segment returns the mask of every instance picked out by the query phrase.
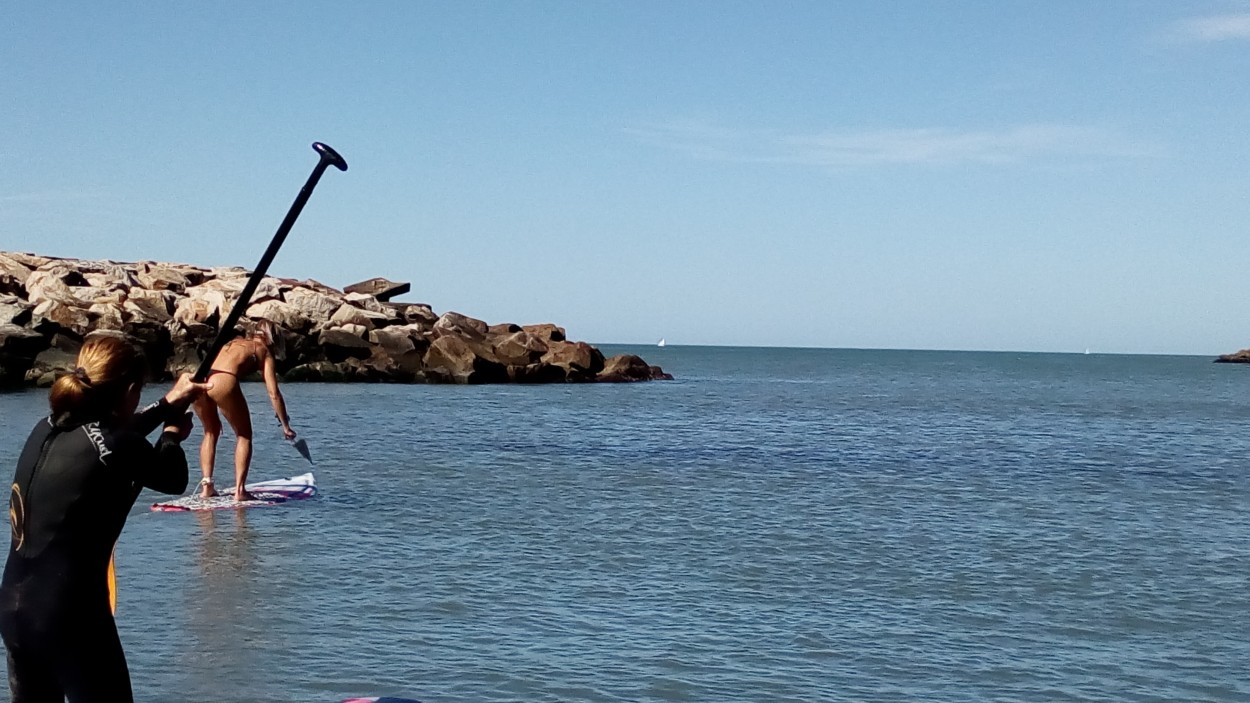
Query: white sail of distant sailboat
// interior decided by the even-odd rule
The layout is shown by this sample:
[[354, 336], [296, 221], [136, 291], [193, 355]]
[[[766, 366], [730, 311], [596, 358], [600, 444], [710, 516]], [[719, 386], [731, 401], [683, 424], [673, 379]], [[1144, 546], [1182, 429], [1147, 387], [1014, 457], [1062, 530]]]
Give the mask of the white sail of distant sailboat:
[[664, 347], [666, 346], [666, 342], [664, 338], [662, 338], [658, 341], [657, 346], [660, 347]]

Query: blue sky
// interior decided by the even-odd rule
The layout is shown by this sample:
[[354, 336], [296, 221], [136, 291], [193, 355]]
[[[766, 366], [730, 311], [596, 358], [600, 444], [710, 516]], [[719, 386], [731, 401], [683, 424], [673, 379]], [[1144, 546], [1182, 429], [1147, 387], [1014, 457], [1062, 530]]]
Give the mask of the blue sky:
[[575, 338], [594, 342], [700, 344], [1212, 354], [1250, 347], [1250, 308], [1240, 297], [1250, 278], [1250, 2], [717, 2], [426, 2], [4, 3], [0, 47], [0, 248], [64, 256], [254, 266], [316, 158], [308, 144], [323, 140], [345, 155], [351, 170], [327, 173], [271, 271], [340, 286], [377, 275], [413, 282], [411, 299], [495, 322], [558, 322]]

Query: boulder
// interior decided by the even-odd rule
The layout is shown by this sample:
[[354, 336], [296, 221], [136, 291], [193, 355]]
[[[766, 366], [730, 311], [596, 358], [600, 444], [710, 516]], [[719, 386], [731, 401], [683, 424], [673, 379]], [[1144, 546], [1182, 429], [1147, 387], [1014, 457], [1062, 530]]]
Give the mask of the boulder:
[[56, 300], [47, 299], [35, 306], [33, 312], [36, 328], [57, 331], [67, 330], [79, 336], [87, 334], [93, 327], [93, 321], [87, 309], [76, 305], [66, 304]]
[[660, 367], [648, 365], [645, 361], [636, 355], [628, 354], [614, 356], [606, 360], [603, 368], [594, 379], [599, 382], [628, 382], [654, 380], [672, 380], [672, 376], [663, 372]]
[[148, 291], [163, 290], [182, 295], [187, 289], [203, 281], [202, 273], [196, 281], [184, 270], [161, 264], [146, 262], [138, 267], [135, 276], [140, 286]]
[[561, 342], [553, 341], [548, 343], [549, 351], [541, 357], [541, 361], [545, 363], [564, 367], [568, 381], [580, 381], [591, 380], [604, 366], [604, 356], [599, 350], [584, 342]]
[[541, 340], [518, 328], [516, 332], [497, 340], [493, 346], [494, 353], [501, 361], [509, 365], [519, 365], [524, 366], [538, 362], [549, 350], [549, 346]]
[[224, 281], [237, 280], [240, 288], [244, 285], [246, 280], [250, 276], [250, 271], [242, 267], [235, 266], [233, 267], [212, 267], [206, 270], [206, 279], [212, 279]]
[[36, 331], [16, 325], [0, 323], [0, 355], [32, 359], [41, 351], [49, 346], [50, 339]]
[[139, 287], [131, 290], [122, 309], [134, 317], [139, 317], [160, 324], [164, 324], [172, 319], [176, 297], [172, 292], [165, 290], [146, 290]]
[[531, 325], [522, 326], [522, 329], [531, 335], [545, 342], [562, 342], [567, 341], [566, 334], [564, 328], [548, 323], [543, 324]]
[[349, 381], [349, 374], [340, 365], [329, 361], [316, 361], [292, 367], [284, 376], [285, 381], [322, 382], [333, 383]]
[[40, 387], [49, 387], [59, 376], [74, 370], [77, 359], [77, 353], [53, 347], [40, 352], [35, 358], [32, 365], [27, 371], [25, 376], [26, 380]]
[[431, 344], [424, 358], [427, 374], [461, 384], [494, 383], [506, 381], [508, 377], [507, 368], [498, 361], [482, 357], [470, 342], [458, 336], [445, 335], [437, 337]]
[[65, 259], [43, 256], [21, 252], [5, 252], [4, 254], [11, 259], [25, 266], [33, 271], [55, 261], [66, 261]]
[[93, 304], [86, 309], [87, 313], [92, 322], [92, 329], [121, 330], [125, 322], [121, 307], [109, 304]]
[[258, 284], [249, 302], [251, 304], [261, 303], [270, 300], [283, 300], [283, 286], [280, 280], [266, 275]]
[[12, 295], [0, 294], [0, 325], [12, 324], [21, 326], [31, 322], [33, 306], [17, 297]]
[[433, 324], [433, 330], [436, 335], [443, 335], [462, 336], [479, 340], [484, 338], [489, 329], [489, 325], [483, 321], [454, 312], [446, 312]]
[[360, 308], [345, 302], [330, 316], [328, 326], [337, 326], [347, 324], [354, 324], [364, 326], [367, 330], [386, 326], [396, 320], [387, 312], [377, 312]]
[[229, 311], [226, 294], [219, 290], [201, 285], [186, 289], [186, 296], [178, 300], [173, 315], [174, 319], [185, 324], [199, 323], [216, 325], [218, 321], [225, 318]]
[[293, 304], [277, 300], [267, 300], [261, 303], [249, 305], [245, 317], [252, 320], [269, 320], [284, 329], [301, 334], [309, 332], [314, 326], [313, 320], [307, 316], [301, 308]]
[[489, 325], [487, 334], [490, 336], [506, 336], [523, 331], [521, 326], [511, 323], [498, 323]]
[[33, 270], [9, 254], [0, 252], [0, 294], [12, 294], [26, 297], [27, 293], [25, 282]]
[[76, 304], [80, 302], [71, 290], [71, 286], [84, 286], [88, 284], [81, 274], [62, 264], [54, 264], [45, 269], [36, 270], [28, 276], [25, 283], [28, 302], [36, 305], [43, 302], [52, 301], [70, 304]]
[[392, 307], [380, 301], [373, 296], [360, 293], [346, 293], [342, 298], [347, 302], [358, 308], [378, 313], [383, 313], [388, 315], [392, 315]]
[[322, 291], [300, 285], [285, 292], [284, 298], [285, 302], [297, 308], [301, 314], [314, 322], [328, 320], [339, 308], [344, 303], [341, 299], [330, 295]]
[[109, 261], [102, 262], [86, 262], [76, 267], [78, 271], [82, 273], [89, 286], [112, 291], [116, 290], [125, 291], [140, 285], [138, 280], [130, 269]]
[[381, 277], [371, 279], [344, 287], [344, 292], [348, 294], [363, 294], [378, 301], [388, 301], [393, 298], [409, 292], [411, 287], [409, 282], [394, 282]]
[[388, 304], [395, 312], [399, 319], [408, 324], [421, 324], [426, 331], [432, 331], [434, 325], [440, 317], [427, 305], [423, 304]]
[[401, 354], [418, 349], [423, 351], [428, 347], [429, 343], [419, 325], [399, 325], [369, 331], [368, 338], [370, 343], [378, 346], [392, 355]]
[[358, 369], [369, 381], [414, 383], [425, 380], [424, 354], [414, 349], [398, 353], [393, 353], [381, 347], [375, 347], [369, 357], [359, 361]]
[[509, 381], [519, 383], [561, 383], [567, 380], [566, 370], [560, 366], [543, 363], [536, 363], [523, 366], [508, 366]]
[[183, 373], [196, 373], [203, 357], [194, 346], [176, 346], [175, 352], [165, 362], [165, 372], [169, 377], [176, 378]]
[[329, 327], [322, 330], [318, 336], [318, 341], [327, 359], [334, 362], [340, 362], [348, 358], [364, 358], [369, 356], [371, 347], [366, 337], [368, 330], [364, 326], [355, 324], [346, 324], [341, 326]]
[[18, 325], [0, 323], [0, 385], [7, 386], [19, 385], [26, 382], [25, 374], [32, 364], [35, 357], [48, 346], [48, 339], [42, 334]]

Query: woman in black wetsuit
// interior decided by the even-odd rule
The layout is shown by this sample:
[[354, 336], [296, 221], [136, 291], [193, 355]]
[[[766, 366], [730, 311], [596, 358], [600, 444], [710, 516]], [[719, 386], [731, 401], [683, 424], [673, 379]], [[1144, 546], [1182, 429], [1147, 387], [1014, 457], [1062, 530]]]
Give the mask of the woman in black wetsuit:
[[[80, 350], [75, 371], [58, 378], [49, 395], [51, 414], [37, 423], [20, 456], [11, 489], [10, 512], [12, 540], [0, 587], [0, 630], [6, 649], [12, 703], [52, 703], [127, 702], [132, 700], [129, 674], [110, 607], [107, 572], [112, 550], [134, 502], [144, 487], [171, 494], [183, 493], [188, 483], [187, 461], [180, 445], [190, 431], [190, 418], [184, 408], [207, 387], [184, 375], [161, 400], [136, 413], [147, 367], [140, 350], [120, 336], [91, 335]], [[144, 437], [164, 422], [164, 429], [154, 446]]]

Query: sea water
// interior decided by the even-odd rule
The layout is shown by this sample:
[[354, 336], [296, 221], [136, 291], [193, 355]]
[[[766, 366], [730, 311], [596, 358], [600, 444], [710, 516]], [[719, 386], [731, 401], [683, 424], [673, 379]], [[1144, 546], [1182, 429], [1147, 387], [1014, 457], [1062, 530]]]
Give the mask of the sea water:
[[[299, 504], [200, 514], [150, 514], [156, 493], [143, 493], [118, 546], [118, 622], [139, 701], [334, 701], [357, 695], [404, 695], [432, 703], [483, 701], [1250, 701], [1250, 369], [1193, 357], [669, 347], [632, 349], [676, 376], [676, 381], [621, 385], [486, 386], [285, 385], [294, 427], [311, 445], [321, 495]], [[282, 439], [261, 385], [246, 384], [257, 428], [255, 480], [303, 473], [307, 464]], [[0, 395], [0, 466], [10, 472], [29, 428], [46, 410], [45, 390]], [[229, 477], [232, 436], [219, 448], [218, 476]], [[194, 465], [199, 430], [186, 445]]]

